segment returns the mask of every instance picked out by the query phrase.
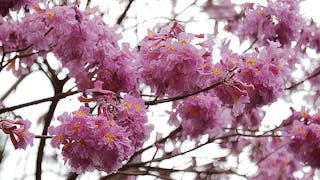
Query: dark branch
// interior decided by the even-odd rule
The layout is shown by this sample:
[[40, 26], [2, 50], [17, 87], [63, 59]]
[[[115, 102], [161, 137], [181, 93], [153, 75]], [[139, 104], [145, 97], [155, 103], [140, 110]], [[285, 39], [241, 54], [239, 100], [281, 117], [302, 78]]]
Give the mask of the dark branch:
[[130, 0], [124, 11], [119, 17], [117, 21], [117, 24], [120, 25], [126, 16], [129, 9], [130, 9], [131, 5], [132, 4], [134, 0]]
[[14, 106], [0, 109], [0, 114], [11, 111], [22, 108], [29, 106], [38, 104], [46, 102], [59, 100], [72, 95], [79, 93], [78, 91], [68, 91], [68, 92], [56, 94], [56, 95], [51, 97], [38, 100], [33, 101], [26, 103]]
[[179, 127], [174, 130], [167, 136], [156, 141], [155, 143], [148, 146], [144, 148], [139, 150], [140, 151], [135, 152], [128, 162], [130, 162], [134, 159], [133, 158], [147, 150], [157, 145], [157, 144], [161, 144], [166, 142], [166, 140], [171, 138], [173, 137], [180, 132], [181, 132], [182, 128], [180, 125]]
[[[44, 152], [44, 148], [46, 140], [46, 138], [41, 138], [40, 141], [37, 155], [36, 168], [36, 180], [41, 180], [42, 168], [42, 164]], [[45, 121], [44, 127], [42, 132], [42, 136], [46, 136], [47, 135], [49, 126], [50, 126], [51, 120], [53, 116], [55, 110], [58, 103], [59, 99], [55, 99], [50, 106], [49, 110], [45, 117], [44, 121]]]
[[154, 105], [162, 103], [170, 102], [179, 100], [195, 95], [200, 93], [205, 92], [214, 88], [222, 84], [223, 82], [224, 81], [219, 81], [215, 83], [210, 86], [203, 89], [201, 89], [197, 91], [184, 95], [173, 97], [165, 99], [158, 100], [148, 101], [145, 102], [145, 105]]
[[285, 90], [290, 90], [295, 88], [303, 83], [308, 80], [310, 80], [315, 77], [319, 75], [320, 73], [320, 67], [317, 67], [311, 75], [301, 81], [294, 84], [289, 87], [285, 88]]
[[16, 84], [13, 84], [11, 88], [0, 98], [0, 101], [4, 101], [17, 87], [30, 73], [23, 75], [14, 83]]

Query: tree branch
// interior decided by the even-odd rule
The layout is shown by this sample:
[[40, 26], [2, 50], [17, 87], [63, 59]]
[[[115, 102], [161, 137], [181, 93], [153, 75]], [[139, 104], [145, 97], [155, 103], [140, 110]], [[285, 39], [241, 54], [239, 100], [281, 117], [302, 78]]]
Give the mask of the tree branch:
[[119, 17], [117, 21], [117, 24], [120, 25], [124, 19], [127, 14], [128, 10], [130, 9], [131, 5], [132, 4], [134, 0], [129, 0], [129, 2], [124, 11]]
[[[46, 73], [51, 76], [49, 76], [53, 86], [55, 95], [62, 94], [63, 88], [66, 82], [66, 80], [65, 79], [61, 80], [57, 77], [57, 74], [49, 64], [48, 64], [46, 60], [45, 63], [46, 64], [48, 68], [48, 72]], [[42, 168], [42, 164], [44, 153], [44, 149], [46, 141], [47, 138], [41, 138], [40, 141], [38, 149], [36, 164], [36, 180], [41, 180]], [[47, 136], [49, 126], [50, 126], [52, 118], [53, 118], [54, 112], [57, 106], [57, 105], [61, 98], [57, 98], [53, 99], [49, 109], [44, 119], [44, 125], [42, 133], [42, 136]]]
[[6, 99], [11, 93], [11, 92], [15, 90], [20, 83], [31, 73], [27, 73], [29, 74], [22, 75], [12, 86], [0, 99], [0, 101], [2, 101]]
[[166, 140], [171, 138], [173, 137], [180, 132], [181, 132], [182, 128], [180, 125], [179, 127], [174, 130], [167, 136], [158, 140], [154, 143], [142, 149], [139, 149], [141, 150], [135, 152], [132, 156], [128, 162], [130, 162], [134, 159], [133, 158], [147, 150], [157, 145], [158, 144], [160, 144], [166, 142]]
[[[46, 140], [46, 138], [41, 138], [40, 141], [37, 155], [36, 168], [36, 180], [41, 180], [42, 168], [42, 164], [44, 152], [44, 148]], [[44, 121], [45, 121], [44, 127], [42, 132], [42, 136], [46, 136], [48, 132], [48, 129], [50, 125], [51, 121], [52, 118], [57, 105], [60, 99], [54, 99], [51, 104], [48, 112], [45, 117]]]
[[215, 83], [210, 86], [203, 89], [201, 89], [197, 91], [184, 95], [173, 97], [159, 100], [147, 101], [145, 101], [145, 105], [154, 105], [158, 104], [163, 103], [174, 101], [180, 100], [186, 98], [200, 93], [205, 92], [214, 88], [222, 84], [223, 82], [224, 81], [219, 81]]
[[319, 75], [320, 73], [320, 66], [316, 68], [311, 74], [311, 75], [301, 81], [294, 84], [289, 87], [285, 88], [285, 90], [290, 90], [295, 88], [303, 83], [308, 80], [310, 80], [315, 77]]
[[38, 104], [46, 102], [59, 100], [72, 95], [79, 93], [79, 91], [70, 91], [63, 93], [59, 93], [51, 97], [38, 100], [33, 101], [26, 103], [22, 103], [24, 104], [17, 105], [10, 107], [0, 109], [0, 114], [11, 111], [22, 108], [29, 106]]

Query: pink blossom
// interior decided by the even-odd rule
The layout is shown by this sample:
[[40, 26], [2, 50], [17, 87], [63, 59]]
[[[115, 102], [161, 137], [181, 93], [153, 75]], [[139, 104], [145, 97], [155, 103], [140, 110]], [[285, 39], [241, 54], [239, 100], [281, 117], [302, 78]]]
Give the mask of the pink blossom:
[[186, 137], [197, 138], [202, 135], [209, 134], [210, 136], [214, 136], [218, 135], [223, 132], [223, 127], [226, 127], [229, 122], [221, 119], [221, 117], [223, 110], [222, 104], [218, 97], [216, 97], [210, 94], [201, 94], [196, 96], [190, 97], [185, 100], [178, 106], [176, 110], [180, 117], [183, 130], [183, 136]]
[[116, 122], [121, 126], [125, 128], [129, 136], [129, 138], [132, 142], [132, 146], [136, 149], [141, 148], [143, 144], [149, 137], [149, 135], [153, 128], [153, 126], [145, 124], [148, 122], [146, 114], [146, 110], [144, 106], [144, 102], [141, 98], [137, 98], [129, 95], [126, 95], [119, 106], [119, 118]]
[[151, 88], [157, 95], [162, 96], [166, 94], [171, 95], [178, 95], [193, 91], [200, 88], [204, 83], [201, 77], [205, 73], [204, 68], [206, 67], [206, 63], [210, 64], [210, 58], [211, 52], [207, 48], [212, 41], [204, 41], [199, 47], [191, 43], [196, 38], [201, 38], [201, 36], [184, 32], [184, 27], [176, 22], [171, 29], [163, 29], [158, 33], [150, 31], [148, 36], [143, 39], [140, 43], [141, 48], [140, 49], [141, 60], [143, 67], [142, 77], [145, 83], [151, 87]]
[[[110, 27], [104, 23], [101, 17], [94, 15], [95, 11], [90, 9], [83, 11], [74, 6], [61, 6], [43, 9], [36, 5], [34, 14], [27, 13], [25, 17], [19, 22], [8, 22], [0, 23], [0, 30], [4, 33], [0, 35], [0, 40], [5, 51], [17, 51], [17, 49], [23, 49], [17, 53], [21, 55], [27, 55], [27, 57], [21, 58], [15, 66], [10, 69], [18, 75], [24, 74], [39, 56], [44, 57], [48, 52], [52, 52], [57, 58], [61, 62], [62, 66], [68, 69], [70, 76], [75, 78], [80, 90], [92, 89], [95, 81], [104, 81], [103, 89], [111, 90], [117, 93], [124, 92], [136, 95], [139, 94], [138, 85], [140, 63], [137, 59], [136, 51], [132, 49], [129, 45], [125, 43], [119, 47], [118, 42], [121, 38], [120, 34], [115, 33], [116, 27]], [[31, 56], [34, 52], [39, 52]]]
[[33, 134], [27, 130], [31, 127], [31, 123], [30, 121], [21, 119], [16, 121], [2, 119], [1, 121], [0, 119], [0, 129], [2, 129], [4, 133], [8, 134], [10, 137], [10, 139], [15, 149], [19, 148], [26, 149], [26, 147], [30, 144], [32, 147], [33, 143], [34, 134]]
[[303, 107], [301, 111], [297, 111], [293, 110], [292, 115], [285, 120], [282, 125], [283, 126], [282, 131], [286, 138], [287, 144], [287, 149], [294, 154], [295, 158], [302, 162], [303, 162], [311, 166], [316, 168], [320, 167], [320, 162], [318, 158], [317, 158], [320, 154], [320, 135], [319, 131], [320, 127], [319, 120], [319, 112], [313, 115], [310, 115], [309, 111], [304, 108]]
[[302, 17], [298, 15], [299, 13], [299, 1], [289, 0], [287, 1], [268, 1], [268, 5], [266, 7], [258, 5], [244, 6], [244, 13], [245, 15], [243, 20], [239, 22], [239, 26], [238, 30], [240, 38], [244, 40], [249, 37], [251, 40], [263, 45], [267, 45], [269, 41], [277, 41], [283, 45], [287, 45], [291, 42], [298, 39], [301, 29], [303, 29], [305, 22]]
[[96, 116], [89, 114], [89, 108], [82, 107], [77, 111], [70, 114], [65, 113], [57, 118], [62, 124], [56, 127], [51, 126], [49, 129], [49, 133], [54, 136], [51, 143], [52, 143], [53, 147], [58, 147], [59, 149], [62, 144], [62, 154], [66, 163], [70, 165], [75, 172], [82, 173], [86, 171], [92, 171], [97, 168], [108, 173], [116, 172], [122, 165], [123, 161], [128, 159], [132, 154], [134, 150], [131, 145], [131, 141], [128, 139], [127, 134], [124, 128], [116, 124], [113, 120], [109, 120], [104, 116]]

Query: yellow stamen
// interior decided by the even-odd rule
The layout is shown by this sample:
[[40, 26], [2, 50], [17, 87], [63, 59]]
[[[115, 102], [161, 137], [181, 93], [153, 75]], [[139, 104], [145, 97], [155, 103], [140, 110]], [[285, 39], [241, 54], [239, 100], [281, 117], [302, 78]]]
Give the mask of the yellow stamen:
[[237, 59], [233, 57], [229, 57], [229, 59], [228, 59], [231, 63], [236, 64], [237, 64], [238, 60]]
[[55, 12], [49, 11], [48, 11], [44, 14], [49, 18], [53, 18], [55, 14], [53, 13]]
[[109, 132], [104, 136], [109, 142], [114, 142], [115, 141], [116, 137], [113, 133]]
[[189, 43], [188, 40], [184, 39], [183, 39], [180, 41], [182, 42], [180, 43], [185, 45]]
[[304, 136], [308, 133], [307, 132], [306, 130], [301, 128], [302, 127], [297, 127], [294, 129]]
[[256, 64], [256, 60], [252, 58], [250, 58], [247, 60], [247, 64], [250, 66], [254, 66]]
[[127, 109], [130, 109], [132, 107], [130, 103], [129, 102], [125, 102], [123, 106]]
[[33, 6], [33, 9], [38, 12], [41, 12], [42, 10], [42, 9], [39, 4], [37, 4]]
[[307, 117], [308, 113], [307, 111], [302, 111], [299, 113], [303, 116], [301, 117]]
[[222, 74], [223, 70], [220, 68], [214, 68], [212, 72], [214, 73], [212, 74], [218, 75]]
[[94, 9], [92, 8], [88, 8], [87, 11], [88, 14], [94, 14]]
[[81, 127], [79, 123], [75, 124], [73, 127], [74, 131], [78, 132], [80, 128]]
[[165, 47], [169, 50], [167, 51], [173, 52], [174, 51], [174, 47], [172, 45], [168, 45]]
[[109, 122], [109, 124], [111, 127], [115, 125], [115, 122], [112, 120], [107, 121]]
[[86, 115], [86, 113], [82, 111], [77, 111], [76, 114], [76, 116], [81, 117], [85, 117]]
[[59, 134], [58, 137], [59, 141], [63, 141], [65, 139], [64, 136], [65, 135]]
[[260, 17], [261, 17], [265, 14], [261, 11], [258, 11], [257, 15]]
[[139, 112], [141, 112], [143, 109], [140, 104], [135, 104], [135, 109]]

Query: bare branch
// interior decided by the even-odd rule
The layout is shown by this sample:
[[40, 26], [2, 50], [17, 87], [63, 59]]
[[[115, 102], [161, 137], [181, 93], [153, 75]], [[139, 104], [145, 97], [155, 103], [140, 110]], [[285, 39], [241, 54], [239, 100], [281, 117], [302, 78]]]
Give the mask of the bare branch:
[[129, 9], [130, 9], [131, 5], [132, 4], [134, 0], [129, 0], [129, 2], [124, 11], [119, 17], [117, 21], [117, 24], [120, 25], [126, 16]]
[[0, 114], [11, 111], [22, 108], [29, 106], [38, 104], [46, 102], [54, 101], [59, 100], [72, 95], [79, 93], [79, 91], [67, 91], [69, 92], [61, 93], [57, 94], [51, 97], [38, 100], [33, 101], [10, 107], [0, 109]]
[[197, 94], [208, 91], [214, 88], [219, 86], [219, 85], [223, 84], [223, 81], [219, 81], [215, 83], [210, 86], [203, 89], [201, 89], [197, 91], [184, 95], [173, 97], [159, 100], [147, 101], [146, 100], [145, 105], [154, 105], [162, 103], [170, 102], [180, 100]]

